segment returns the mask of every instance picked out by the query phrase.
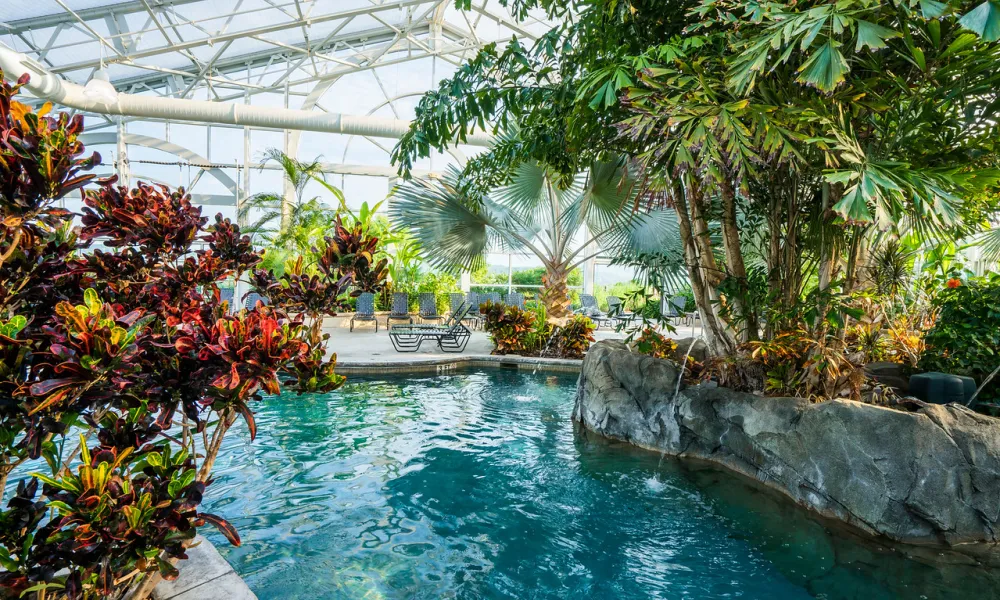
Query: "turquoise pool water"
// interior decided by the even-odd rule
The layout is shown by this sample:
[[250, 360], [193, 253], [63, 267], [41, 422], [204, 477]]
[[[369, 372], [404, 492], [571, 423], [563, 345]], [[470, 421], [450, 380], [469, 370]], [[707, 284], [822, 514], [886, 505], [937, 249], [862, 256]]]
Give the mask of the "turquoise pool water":
[[910, 557], [829, 531], [799, 510], [727, 473], [688, 466], [575, 430], [570, 420], [576, 377], [492, 370], [376, 380], [354, 376], [343, 389], [330, 395], [273, 397], [257, 405], [258, 437], [251, 445], [244, 428], [230, 434], [206, 502], [209, 510], [227, 516], [240, 530], [244, 545], [233, 549], [217, 536], [211, 538], [262, 600], [332, 598], [357, 599], [430, 599], [693, 598], [796, 599], [987, 598], [1000, 588], [996, 573], [964, 558]]

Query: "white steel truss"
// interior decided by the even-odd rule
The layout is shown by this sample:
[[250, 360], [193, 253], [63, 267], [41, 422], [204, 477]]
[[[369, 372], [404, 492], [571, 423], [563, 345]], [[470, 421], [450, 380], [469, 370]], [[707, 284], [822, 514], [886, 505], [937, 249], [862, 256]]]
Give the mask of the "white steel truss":
[[[366, 116], [381, 111], [386, 118], [410, 119], [416, 97], [489, 43], [505, 44], [513, 34], [530, 43], [551, 26], [541, 20], [518, 22], [495, 0], [474, 0], [472, 11], [456, 11], [453, 0], [127, 0], [95, 6], [95, 0], [38, 0], [34, 2], [0, 3], [0, 42], [69, 81], [83, 86], [103, 66], [119, 93], [166, 98], [204, 100]], [[166, 176], [134, 159], [130, 168], [126, 145], [165, 152], [195, 168], [187, 187], [204, 181], [202, 174], [223, 185], [200, 195], [205, 204], [236, 206], [250, 194], [250, 177], [262, 166], [251, 151], [251, 137], [261, 128], [191, 123], [176, 118], [165, 125], [165, 136], [148, 134], [141, 126], [157, 119], [112, 116], [85, 112], [92, 142], [108, 145], [118, 174], [155, 180]], [[322, 162], [325, 169], [338, 176], [382, 177], [392, 184], [394, 172], [386, 160], [392, 141], [352, 135], [335, 152], [341, 163]], [[242, 159], [230, 165], [213, 164], [212, 132], [226, 129], [242, 131]], [[433, 65], [423, 89], [392, 89], [393, 75], [429, 61]], [[352, 78], [368, 72], [376, 85], [349, 110], [328, 108], [332, 101], [354, 94]], [[188, 150], [192, 140], [171, 138], [171, 124], [183, 126], [189, 124], [204, 128], [208, 152]], [[294, 157], [299, 151], [301, 131], [281, 131], [285, 139], [280, 148]], [[362, 145], [382, 156], [351, 159], [347, 154]], [[464, 161], [462, 150], [454, 149], [449, 160]], [[427, 174], [434, 170], [433, 162], [416, 173]]]

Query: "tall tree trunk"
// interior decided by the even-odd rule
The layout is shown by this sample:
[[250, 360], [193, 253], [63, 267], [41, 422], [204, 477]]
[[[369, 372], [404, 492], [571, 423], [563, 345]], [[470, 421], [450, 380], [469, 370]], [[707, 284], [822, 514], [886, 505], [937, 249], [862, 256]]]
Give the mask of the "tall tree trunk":
[[704, 275], [706, 283], [713, 289], [720, 285], [725, 278], [725, 274], [717, 263], [713, 250], [706, 212], [705, 200], [699, 183], [695, 181], [689, 186], [688, 205], [691, 231], [702, 266], [705, 271]]
[[758, 339], [758, 328], [757, 315], [749, 300], [749, 283], [744, 258], [742, 251], [736, 208], [736, 195], [731, 181], [724, 178], [720, 185], [723, 209], [722, 218], [722, 231], [728, 272], [730, 276], [736, 279], [737, 285], [737, 291], [736, 296], [733, 300], [735, 310], [743, 326], [741, 337], [744, 341]]
[[[782, 198], [780, 188], [775, 183], [776, 174], [772, 172], [769, 176], [769, 181], [767, 186], [768, 202], [767, 222], [768, 230], [768, 250], [766, 259], [768, 271], [768, 302], [772, 306], [783, 301], [783, 283], [785, 279], [782, 273], [784, 265], [782, 259]], [[772, 315], [767, 321], [766, 328], [763, 334], [766, 339], [771, 339], [776, 333], [775, 328], [776, 322]]]
[[[822, 238], [818, 270], [818, 289], [822, 292], [827, 291], [831, 286], [835, 269], [840, 256], [840, 250], [835, 236], [827, 230], [828, 214], [832, 206], [836, 204], [839, 199], [837, 196], [839, 188], [835, 188], [825, 181], [822, 185], [822, 212], [820, 218], [820, 223]], [[828, 328], [825, 324], [829, 308], [828, 303], [823, 302], [819, 308], [814, 327], [818, 329], [821, 343], [825, 340]]]
[[717, 312], [718, 300], [715, 284], [710, 283], [709, 273], [719, 274], [717, 268], [713, 271], [715, 262], [713, 257], [701, 253], [697, 237], [687, 202], [682, 191], [674, 190], [676, 212], [687, 266], [695, 302], [702, 320], [704, 333], [709, 350], [713, 355], [726, 356], [735, 353], [737, 345], [730, 329]]
[[547, 315], [548, 321], [562, 325], [571, 314], [571, 304], [568, 285], [568, 268], [566, 264], [546, 264], [546, 271], [542, 279], [544, 289], [542, 296]]

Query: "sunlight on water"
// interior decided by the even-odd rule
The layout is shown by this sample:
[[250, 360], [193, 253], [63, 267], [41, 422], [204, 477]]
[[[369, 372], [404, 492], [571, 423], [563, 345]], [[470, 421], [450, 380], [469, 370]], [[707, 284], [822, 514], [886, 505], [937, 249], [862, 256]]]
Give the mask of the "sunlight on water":
[[353, 377], [344, 389], [330, 395], [273, 397], [257, 405], [258, 438], [250, 445], [245, 428], [232, 432], [216, 468], [217, 480], [209, 489], [205, 509], [228, 517], [240, 530], [244, 545], [233, 549], [215, 534], [209, 537], [262, 599], [557, 598], [827, 599], [962, 598], [972, 589], [980, 599], [1000, 587], [989, 571], [972, 565], [933, 566], [832, 534], [798, 510], [726, 473], [684, 466], [673, 460], [576, 432], [570, 420], [576, 377], [504, 371], [460, 371], [449, 375], [376, 380]]

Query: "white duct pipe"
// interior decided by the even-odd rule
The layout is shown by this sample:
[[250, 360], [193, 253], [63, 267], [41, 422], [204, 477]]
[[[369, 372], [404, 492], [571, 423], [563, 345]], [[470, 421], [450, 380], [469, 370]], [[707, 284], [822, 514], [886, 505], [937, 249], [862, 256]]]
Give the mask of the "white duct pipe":
[[[410, 121], [368, 116], [356, 116], [280, 108], [260, 107], [249, 105], [116, 93], [116, 102], [107, 102], [87, 94], [84, 87], [62, 79], [31, 58], [0, 45], [0, 67], [8, 78], [15, 80], [23, 73], [31, 75], [26, 89], [36, 96], [59, 105], [93, 113], [155, 119], [169, 119], [231, 125], [358, 135], [371, 137], [398, 139], [409, 130]], [[467, 144], [477, 146], [490, 146], [493, 137], [482, 132], [468, 135]]]

